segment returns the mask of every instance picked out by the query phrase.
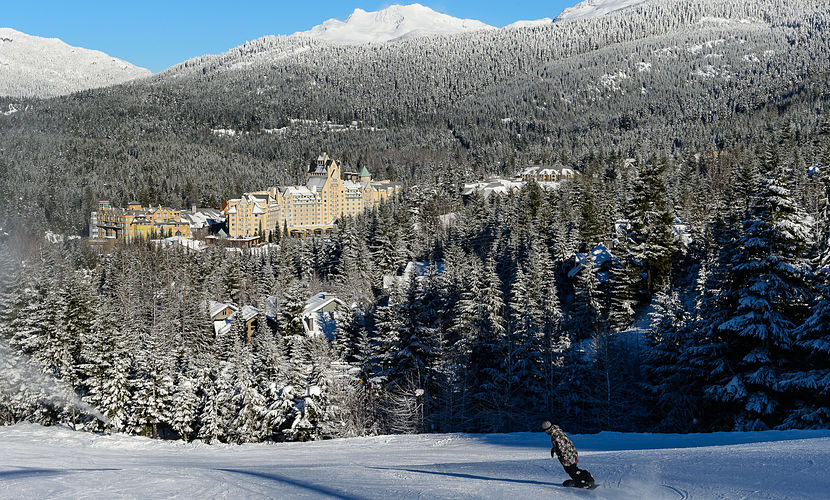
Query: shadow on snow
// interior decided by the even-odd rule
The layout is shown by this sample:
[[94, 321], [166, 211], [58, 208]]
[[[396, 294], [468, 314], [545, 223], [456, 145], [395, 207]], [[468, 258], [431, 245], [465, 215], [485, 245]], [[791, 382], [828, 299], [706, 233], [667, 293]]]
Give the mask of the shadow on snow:
[[277, 482], [303, 489], [315, 493], [326, 495], [343, 500], [362, 500], [358, 498], [347, 493], [330, 488], [313, 484], [305, 481], [301, 481], [284, 476], [272, 473], [259, 472], [247, 470], [231, 469], [222, 468], [216, 470], [233, 473], [252, 476]]

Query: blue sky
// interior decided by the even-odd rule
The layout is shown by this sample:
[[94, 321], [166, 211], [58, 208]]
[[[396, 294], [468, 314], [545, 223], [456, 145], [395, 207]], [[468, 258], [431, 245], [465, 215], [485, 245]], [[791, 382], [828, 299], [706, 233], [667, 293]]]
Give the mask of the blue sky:
[[[199, 1], [181, 0], [74, 0], [46, 1], [6, 0], [0, 12], [0, 25], [37, 36], [60, 38], [68, 44], [101, 51], [157, 72], [184, 60], [205, 54], [220, 53], [245, 42], [268, 34], [287, 34], [308, 29], [330, 18], [344, 19], [357, 7], [371, 12], [395, 3], [407, 4], [415, 1], [313, 0], [251, 0]], [[566, 7], [576, 4], [579, 0], [490, 1], [482, 0], [419, 0], [421, 4], [457, 17], [477, 19], [499, 27], [521, 19], [553, 18]]]

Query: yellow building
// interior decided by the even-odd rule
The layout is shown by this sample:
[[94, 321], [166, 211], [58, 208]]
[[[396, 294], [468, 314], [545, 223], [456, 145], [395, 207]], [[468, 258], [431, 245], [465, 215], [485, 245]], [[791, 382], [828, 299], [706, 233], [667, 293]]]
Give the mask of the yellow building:
[[181, 219], [181, 211], [170, 208], [162, 207], [147, 207], [146, 209], [136, 202], [129, 203], [127, 209], [113, 208], [108, 200], [100, 200], [98, 210], [91, 215], [91, 236], [103, 239], [112, 239], [125, 243], [172, 236], [181, 236], [190, 237], [191, 233], [189, 224]]
[[246, 193], [239, 199], [228, 200], [225, 212], [227, 216], [228, 230], [229, 235], [233, 237], [244, 237], [259, 236], [267, 240], [276, 229], [279, 222], [279, 205], [270, 192], [260, 192]]
[[228, 217], [229, 236], [236, 238], [241, 237], [260, 236], [266, 240], [274, 230], [286, 228], [292, 235], [319, 234], [333, 228], [335, 220], [340, 217], [357, 215], [399, 192], [401, 186], [387, 181], [373, 181], [365, 166], [360, 173], [342, 172], [340, 166], [324, 152], [308, 172], [306, 185], [273, 187], [266, 191], [243, 194], [242, 198], [229, 200], [225, 211]]

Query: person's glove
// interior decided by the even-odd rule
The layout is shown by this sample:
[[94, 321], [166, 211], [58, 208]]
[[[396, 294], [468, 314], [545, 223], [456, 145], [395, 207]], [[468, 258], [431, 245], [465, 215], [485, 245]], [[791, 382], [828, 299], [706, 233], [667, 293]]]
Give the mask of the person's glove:
[[556, 454], [554, 449], [552, 447], [550, 453], [551, 454], [551, 458], [556, 458]]

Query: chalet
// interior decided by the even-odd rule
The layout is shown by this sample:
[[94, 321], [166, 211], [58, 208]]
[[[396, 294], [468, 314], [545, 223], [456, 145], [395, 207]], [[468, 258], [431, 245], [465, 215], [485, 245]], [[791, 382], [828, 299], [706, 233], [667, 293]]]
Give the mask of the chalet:
[[492, 177], [486, 181], [464, 184], [461, 192], [462, 196], [467, 197], [475, 193], [481, 193], [484, 198], [488, 198], [492, 194], [501, 195], [518, 192], [523, 187], [523, 183], [519, 181]]
[[221, 210], [209, 208], [199, 208], [194, 205], [190, 210], [181, 210], [181, 218], [190, 225], [191, 233], [210, 234], [215, 234], [224, 227], [226, 219], [225, 215]]
[[205, 242], [181, 236], [173, 236], [171, 237], [159, 240], [151, 240], [158, 246], [164, 248], [183, 248], [189, 253], [198, 253], [203, 251], [207, 248], [207, 244]]
[[347, 307], [344, 302], [331, 293], [321, 292], [309, 298], [303, 311], [302, 315], [303, 325], [307, 334], [311, 336], [319, 336], [324, 335], [329, 338], [333, 338], [334, 334], [340, 314]]
[[224, 321], [237, 311], [238, 309], [234, 304], [214, 301], [210, 301], [208, 306], [211, 320], [215, 322], [218, 321]]
[[557, 182], [568, 179], [572, 179], [581, 174], [575, 170], [559, 165], [551, 167], [539, 166], [531, 166], [525, 168], [518, 174], [522, 181], [526, 182], [533, 180], [539, 183]]
[[261, 311], [257, 308], [249, 305], [244, 305], [239, 313], [241, 321], [244, 321], [248, 344], [252, 341], [253, 336], [257, 326], [257, 322]]

